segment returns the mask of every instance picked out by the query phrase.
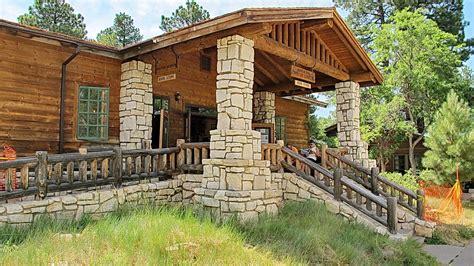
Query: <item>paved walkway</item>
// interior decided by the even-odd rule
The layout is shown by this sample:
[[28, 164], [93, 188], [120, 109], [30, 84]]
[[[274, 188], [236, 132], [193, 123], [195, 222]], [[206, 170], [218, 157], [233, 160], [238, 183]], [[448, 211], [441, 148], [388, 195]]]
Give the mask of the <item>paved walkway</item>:
[[446, 245], [425, 245], [423, 248], [426, 252], [437, 259], [441, 263], [444, 265], [463, 266], [470, 266], [474, 265], [474, 241], [471, 241], [471, 243], [465, 247], [461, 247]]

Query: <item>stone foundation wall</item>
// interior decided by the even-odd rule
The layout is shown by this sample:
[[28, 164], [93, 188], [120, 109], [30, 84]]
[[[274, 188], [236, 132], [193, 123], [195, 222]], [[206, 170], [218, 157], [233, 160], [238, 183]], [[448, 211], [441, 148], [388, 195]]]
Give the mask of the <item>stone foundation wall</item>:
[[152, 122], [153, 102], [152, 73], [152, 65], [139, 61], [134, 60], [122, 64], [122, 68], [119, 112], [120, 120], [120, 139], [121, 147], [127, 149], [139, 149], [144, 148], [143, 141], [151, 141]]
[[[302, 201], [311, 200], [319, 202], [325, 205], [329, 212], [340, 215], [350, 221], [357, 222], [366, 225], [371, 229], [380, 234], [388, 235], [389, 233], [386, 227], [373, 220], [361, 212], [355, 209], [349, 205], [343, 202], [339, 202], [330, 194], [311, 183], [299, 177], [292, 173], [279, 174], [275, 173], [271, 175], [281, 175], [283, 180], [283, 196], [285, 200]], [[398, 218], [398, 230], [403, 229], [412, 230], [415, 235], [425, 237], [431, 237], [436, 224], [415, 218], [412, 214], [404, 211], [399, 207], [397, 214]]]
[[253, 104], [254, 102], [253, 111], [253, 117], [254, 115], [253, 121], [259, 123], [270, 123], [275, 124], [275, 114], [276, 110], [275, 105], [275, 93], [270, 92], [266, 91], [259, 92], [255, 92], [254, 97]]

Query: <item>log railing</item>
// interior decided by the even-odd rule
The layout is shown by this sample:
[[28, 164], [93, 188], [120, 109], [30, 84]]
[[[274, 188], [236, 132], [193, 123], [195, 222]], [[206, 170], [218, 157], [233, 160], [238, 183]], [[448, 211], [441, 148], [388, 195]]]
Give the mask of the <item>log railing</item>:
[[203, 159], [210, 159], [210, 143], [208, 142], [184, 143], [184, 141], [178, 140], [177, 146], [181, 149], [180, 150], [177, 156], [177, 167], [185, 171], [202, 172], [203, 170], [203, 162], [202, 164]]
[[370, 191], [347, 177], [341, 168], [336, 168], [333, 173], [310, 160], [285, 147], [281, 150], [287, 155], [287, 159], [282, 161], [281, 163], [285, 169], [296, 174], [319, 187], [335, 197], [337, 201], [345, 202], [388, 228], [391, 233], [397, 233], [397, 197], [389, 197], [385, 198], [374, 194]]
[[423, 193], [420, 189], [416, 193], [380, 175], [379, 174], [378, 168], [371, 168], [370, 170], [351, 160], [341, 155], [336, 151], [332, 149], [323, 149], [324, 153], [322, 157], [324, 161], [321, 163], [329, 169], [343, 168], [345, 175], [354, 181], [362, 185], [376, 195], [382, 195], [385, 197], [398, 197], [398, 204], [415, 213], [419, 219], [423, 219]]
[[[0, 171], [5, 171], [6, 175], [5, 182], [5, 191], [0, 191], [0, 200], [6, 200], [14, 198], [36, 195], [40, 198], [44, 198], [52, 192], [66, 191], [105, 185], [113, 185], [118, 188], [125, 182], [142, 180], [148, 178], [166, 176], [176, 169], [176, 154], [181, 150], [176, 148], [137, 150], [124, 150], [117, 148], [108, 151], [92, 152], [86, 154], [74, 153], [49, 155], [44, 151], [37, 152], [35, 157], [22, 158], [12, 161], [0, 162]], [[13, 186], [14, 182], [18, 185]]]
[[283, 154], [282, 150], [281, 150], [284, 145], [283, 141], [277, 141], [277, 143], [263, 144], [262, 143], [261, 154], [262, 160], [266, 160], [270, 161], [270, 167], [272, 172], [275, 172], [281, 169], [281, 165], [280, 163], [283, 158]]

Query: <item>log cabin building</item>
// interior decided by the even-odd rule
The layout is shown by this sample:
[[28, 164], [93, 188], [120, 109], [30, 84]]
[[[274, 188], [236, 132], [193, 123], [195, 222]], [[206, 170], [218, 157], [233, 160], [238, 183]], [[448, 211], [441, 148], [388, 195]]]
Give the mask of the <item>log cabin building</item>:
[[372, 86], [382, 83], [382, 76], [341, 17], [334, 8], [263, 8], [239, 10], [120, 49], [113, 48], [63, 35], [0, 20], [0, 141], [13, 146], [21, 157], [42, 149], [53, 153], [76, 151], [79, 147], [120, 145], [125, 148], [142, 148], [146, 141], [151, 141], [153, 147], [175, 145], [178, 138], [191, 142], [205, 142], [213, 140], [212, 131], [216, 129], [231, 132], [241, 130], [259, 131], [262, 142], [272, 142], [281, 139], [298, 147], [304, 147], [308, 141], [307, 119], [310, 105], [325, 105], [304, 95], [336, 89], [337, 99], [338, 137], [341, 145], [349, 148], [349, 155], [355, 159], [368, 160], [366, 146], [360, 139], [359, 124], [359, 86]]

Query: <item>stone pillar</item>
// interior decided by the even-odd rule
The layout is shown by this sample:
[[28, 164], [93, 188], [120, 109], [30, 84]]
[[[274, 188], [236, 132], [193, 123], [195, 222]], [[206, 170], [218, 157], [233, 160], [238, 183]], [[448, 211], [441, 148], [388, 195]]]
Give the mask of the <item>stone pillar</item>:
[[253, 120], [258, 123], [270, 123], [275, 124], [275, 93], [270, 92], [266, 91], [262, 91], [260, 92], [255, 92], [254, 95], [254, 107], [253, 105], [254, 118]]
[[261, 160], [261, 136], [259, 132], [252, 130], [253, 85], [254, 69], [254, 56], [253, 41], [236, 35], [218, 40], [217, 85], [216, 95], [218, 116], [217, 129], [210, 132], [211, 136], [210, 151], [210, 159], [204, 161], [203, 177], [201, 188], [196, 189], [196, 200], [209, 209], [217, 216], [222, 219], [235, 215], [240, 219], [254, 219], [261, 213], [276, 213], [282, 200], [282, 188], [272, 184], [270, 169], [270, 162]]
[[365, 167], [370, 167], [373, 163], [368, 158], [368, 144], [361, 140], [360, 133], [360, 87], [358, 83], [350, 81], [338, 83], [335, 85], [336, 91], [336, 102], [338, 139], [341, 147], [344, 147], [348, 149], [348, 155], [345, 157], [360, 163]]
[[120, 139], [121, 147], [127, 149], [140, 149], [144, 147], [143, 143], [147, 143], [151, 141], [152, 122], [153, 103], [152, 72], [152, 65], [139, 61], [134, 60], [122, 64], [121, 69], [121, 83], [119, 111], [120, 121]]

